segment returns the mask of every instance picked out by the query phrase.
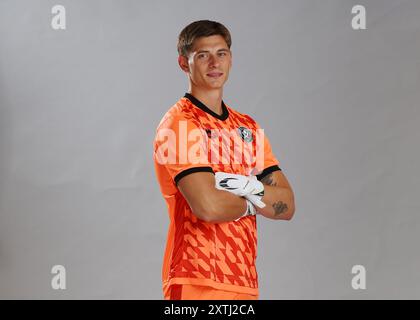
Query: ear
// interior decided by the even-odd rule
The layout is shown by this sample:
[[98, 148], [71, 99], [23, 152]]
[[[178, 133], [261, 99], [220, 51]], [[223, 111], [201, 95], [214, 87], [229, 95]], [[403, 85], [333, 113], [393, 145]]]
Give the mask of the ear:
[[184, 56], [179, 55], [178, 58], [178, 63], [180, 67], [183, 71], [188, 73], [189, 71], [189, 67], [187, 58]]

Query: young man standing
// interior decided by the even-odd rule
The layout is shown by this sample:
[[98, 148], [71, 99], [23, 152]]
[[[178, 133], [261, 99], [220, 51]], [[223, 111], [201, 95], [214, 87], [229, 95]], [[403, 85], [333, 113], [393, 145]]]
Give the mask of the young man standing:
[[192, 22], [181, 31], [178, 41], [178, 64], [189, 78], [189, 90], [164, 116], [159, 124], [154, 142], [154, 160], [156, 173], [162, 194], [167, 203], [170, 221], [162, 273], [164, 299], [258, 299], [258, 280], [256, 268], [257, 244], [256, 214], [275, 220], [291, 220], [295, 210], [293, 192], [272, 151], [268, 138], [264, 136], [260, 127], [250, 116], [240, 113], [223, 102], [223, 86], [227, 80], [232, 66], [231, 39], [229, 31], [220, 23], [206, 20]]

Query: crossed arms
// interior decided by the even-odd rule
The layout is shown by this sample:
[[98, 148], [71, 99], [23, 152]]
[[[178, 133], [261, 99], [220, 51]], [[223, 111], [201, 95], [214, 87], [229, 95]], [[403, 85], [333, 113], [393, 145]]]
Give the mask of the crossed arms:
[[[247, 207], [245, 199], [235, 195], [227, 191], [216, 189], [214, 173], [206, 172], [194, 172], [180, 179], [178, 183], [178, 187], [195, 215], [199, 218], [205, 221], [215, 223], [231, 221], [235, 220], [243, 215]], [[263, 208], [257, 208], [258, 213], [270, 219], [279, 220], [289, 220], [293, 217], [295, 209], [294, 198], [294, 194], [289, 183], [283, 173], [279, 170], [267, 174], [261, 181], [264, 185], [264, 194], [262, 201], [267, 205]]]

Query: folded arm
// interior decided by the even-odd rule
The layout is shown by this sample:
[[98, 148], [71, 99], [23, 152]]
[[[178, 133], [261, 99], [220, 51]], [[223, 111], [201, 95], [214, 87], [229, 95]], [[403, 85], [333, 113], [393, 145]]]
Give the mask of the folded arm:
[[260, 180], [264, 185], [264, 195], [261, 200], [267, 205], [263, 208], [257, 208], [258, 213], [270, 219], [290, 220], [293, 216], [295, 211], [294, 194], [292, 189], [282, 171], [278, 170], [267, 175]]
[[195, 215], [199, 218], [205, 221], [215, 223], [231, 221], [241, 217], [246, 211], [247, 207], [246, 200], [243, 198], [226, 191], [216, 189], [215, 184], [215, 178], [213, 173], [207, 172], [194, 172], [180, 179], [178, 183], [178, 187], [184, 197]]

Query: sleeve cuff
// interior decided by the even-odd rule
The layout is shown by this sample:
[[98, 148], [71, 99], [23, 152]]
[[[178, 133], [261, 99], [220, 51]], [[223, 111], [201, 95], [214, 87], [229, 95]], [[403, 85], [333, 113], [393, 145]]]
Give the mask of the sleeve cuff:
[[175, 176], [174, 180], [176, 185], [177, 185], [180, 179], [192, 173], [199, 172], [210, 172], [214, 174], [214, 172], [212, 168], [210, 167], [195, 167], [187, 169], [183, 171], [182, 171]]
[[262, 173], [257, 175], [257, 179], [261, 181], [264, 177], [273, 172], [279, 170], [281, 171], [281, 169], [278, 165], [274, 165], [269, 167], [268, 167], [263, 170]]

